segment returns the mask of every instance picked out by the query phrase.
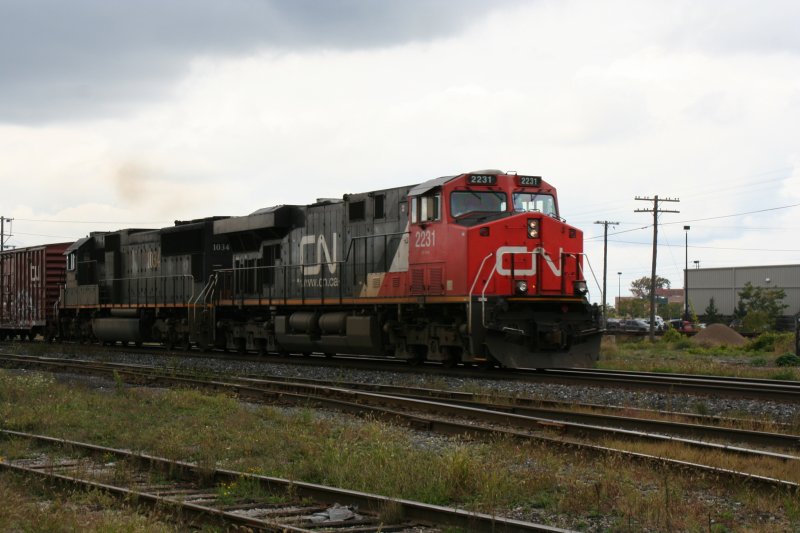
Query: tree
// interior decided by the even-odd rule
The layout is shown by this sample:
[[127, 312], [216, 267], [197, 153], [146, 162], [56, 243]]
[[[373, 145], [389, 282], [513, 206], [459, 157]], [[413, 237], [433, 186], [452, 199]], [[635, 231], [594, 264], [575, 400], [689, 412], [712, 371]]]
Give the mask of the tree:
[[639, 299], [631, 299], [627, 298], [620, 301], [618, 312], [620, 316], [638, 317], [645, 316], [646, 312], [649, 312], [649, 304], [647, 301]]
[[715, 304], [715, 300], [711, 296], [708, 307], [707, 306], [705, 310], [705, 322], [708, 324], [720, 323], [723, 322], [722, 316], [719, 313], [719, 311]]
[[756, 310], [752, 310], [746, 314], [742, 321], [742, 330], [759, 334], [772, 330], [774, 322], [774, 319], [768, 316], [767, 312]]
[[762, 311], [772, 318], [777, 318], [789, 306], [781, 301], [786, 297], [785, 291], [779, 288], [755, 287], [748, 281], [739, 293], [739, 305], [748, 313], [755, 311]]
[[[631, 284], [631, 293], [637, 298], [647, 300], [650, 298], [651, 278], [647, 276], [634, 280]], [[656, 290], [665, 288], [669, 289], [672, 283], [667, 279], [656, 275]]]

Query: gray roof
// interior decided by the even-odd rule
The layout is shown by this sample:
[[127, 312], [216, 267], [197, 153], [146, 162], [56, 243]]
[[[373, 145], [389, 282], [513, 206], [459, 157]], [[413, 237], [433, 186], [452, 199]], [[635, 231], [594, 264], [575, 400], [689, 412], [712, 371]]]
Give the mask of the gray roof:
[[90, 239], [93, 237], [87, 237], [79, 239], [72, 244], [64, 251], [63, 255], [67, 255], [81, 247], [84, 244]]
[[458, 176], [445, 176], [443, 177], [435, 178], [414, 186], [408, 193], [408, 196], [417, 196], [425, 193], [437, 187], [441, 186], [445, 183]]

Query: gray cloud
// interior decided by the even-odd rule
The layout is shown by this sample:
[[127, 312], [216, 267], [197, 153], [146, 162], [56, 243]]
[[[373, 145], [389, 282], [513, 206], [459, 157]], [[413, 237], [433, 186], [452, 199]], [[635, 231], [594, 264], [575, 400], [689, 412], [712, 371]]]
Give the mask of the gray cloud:
[[405, 0], [401, 1], [341, 0], [142, 0], [137, 2], [106, 0], [3, 0], [0, 4], [0, 122], [35, 123], [123, 113], [132, 105], [158, 96], [186, 70], [189, 60], [200, 55], [238, 55], [265, 48], [285, 49], [381, 47], [445, 37], [462, 29], [469, 21], [488, 14], [491, 10], [522, 1], [486, 2], [479, 0]]

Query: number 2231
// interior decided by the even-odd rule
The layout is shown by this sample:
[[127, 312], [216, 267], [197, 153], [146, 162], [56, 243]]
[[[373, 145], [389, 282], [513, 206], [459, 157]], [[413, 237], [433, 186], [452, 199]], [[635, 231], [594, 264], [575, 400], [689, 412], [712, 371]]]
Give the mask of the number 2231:
[[415, 234], [415, 247], [419, 248], [434, 247], [436, 243], [435, 231], [429, 230], [423, 230], [425, 231], [420, 231]]

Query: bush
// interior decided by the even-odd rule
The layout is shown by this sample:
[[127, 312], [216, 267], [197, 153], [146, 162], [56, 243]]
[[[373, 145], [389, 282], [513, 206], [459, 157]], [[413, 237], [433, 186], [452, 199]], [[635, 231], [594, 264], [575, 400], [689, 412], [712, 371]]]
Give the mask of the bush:
[[683, 335], [676, 330], [670, 327], [666, 330], [662, 336], [662, 340], [669, 343], [676, 342], [684, 338]]
[[681, 336], [681, 338], [674, 342], [673, 345], [674, 348], [680, 350], [686, 350], [691, 348], [694, 346], [691, 340], [687, 337]]
[[777, 358], [775, 362], [777, 366], [785, 367], [788, 366], [800, 366], [800, 357], [792, 353], [785, 353]]
[[774, 353], [779, 354], [783, 354], [788, 352], [793, 354], [795, 347], [795, 334], [792, 332], [784, 332], [776, 334], [776, 338], [774, 344]]
[[776, 340], [778, 336], [777, 334], [771, 332], [767, 332], [759, 335], [746, 344], [746, 349], [749, 351], [774, 351]]

